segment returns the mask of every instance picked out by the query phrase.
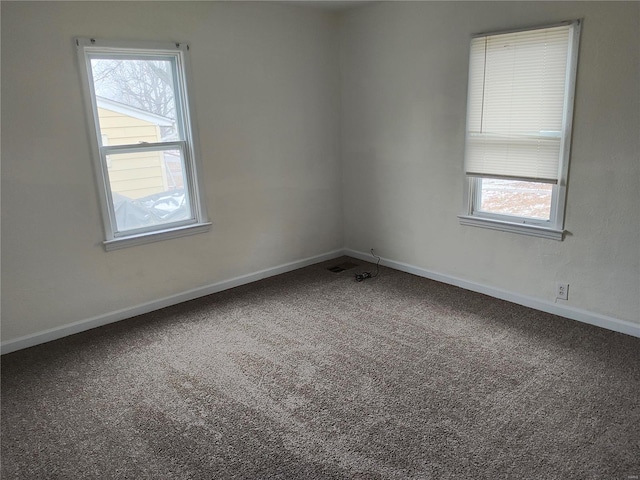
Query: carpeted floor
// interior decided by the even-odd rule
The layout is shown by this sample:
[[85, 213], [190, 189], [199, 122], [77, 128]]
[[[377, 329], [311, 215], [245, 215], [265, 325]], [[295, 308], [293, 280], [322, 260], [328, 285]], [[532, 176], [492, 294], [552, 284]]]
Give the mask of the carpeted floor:
[[[120, 479], [502, 479], [632, 479], [640, 477], [640, 339], [589, 326], [385, 268], [377, 278], [355, 283], [352, 274], [372, 265], [344, 257], [2, 357], [1, 478]], [[335, 274], [326, 268], [347, 260], [361, 266]]]

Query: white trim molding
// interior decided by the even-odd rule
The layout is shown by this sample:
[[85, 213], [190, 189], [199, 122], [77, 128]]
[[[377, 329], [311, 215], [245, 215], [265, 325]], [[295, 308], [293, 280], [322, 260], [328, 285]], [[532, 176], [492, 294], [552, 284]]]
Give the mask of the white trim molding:
[[219, 292], [318, 263], [340, 257], [344, 254], [344, 250], [336, 250], [323, 254], [295, 261], [215, 283], [135, 306], [118, 310], [33, 334], [6, 341], [0, 344], [0, 353], [4, 354], [27, 348], [119, 321], [191, 300]]
[[565, 231], [530, 224], [520, 223], [516, 223], [467, 215], [458, 215], [460, 225], [472, 226], [496, 230], [522, 234], [562, 241], [564, 238]]
[[[384, 258], [381, 258], [380, 264], [394, 269], [455, 286], [472, 291], [559, 316], [640, 338], [640, 324], [635, 323], [566, 305], [557, 304], [532, 297], [470, 281], [456, 277], [431, 271], [418, 267]], [[358, 259], [371, 262], [372, 258], [371, 254], [345, 248], [344, 254]]]
[[[33, 334], [6, 341], [0, 344], [0, 353], [4, 354], [27, 348], [119, 321], [246, 284], [318, 263], [338, 258], [344, 255], [370, 262], [372, 258], [371, 254], [349, 249], [341, 249], [295, 261], [215, 283], [135, 306], [118, 310]], [[490, 296], [556, 315], [640, 338], [640, 325], [612, 317], [564, 305], [557, 304], [443, 274], [381, 257], [380, 265]]]
[[204, 222], [206, 223], [193, 224], [141, 234], [128, 236], [120, 238], [116, 238], [102, 242], [106, 251], [110, 251], [118, 249], [151, 243], [157, 241], [172, 239], [195, 234], [208, 232], [212, 226], [211, 222]]

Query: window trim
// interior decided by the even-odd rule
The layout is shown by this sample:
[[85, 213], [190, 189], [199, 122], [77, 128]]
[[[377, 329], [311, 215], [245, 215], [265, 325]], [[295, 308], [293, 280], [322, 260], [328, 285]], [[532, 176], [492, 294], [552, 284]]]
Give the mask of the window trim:
[[[557, 23], [538, 26], [482, 33], [472, 35], [472, 39], [493, 35], [530, 31], [562, 26], [571, 26], [572, 30], [567, 53], [566, 79], [561, 142], [560, 150], [561, 154], [557, 185], [553, 184], [550, 216], [548, 221], [526, 217], [505, 215], [479, 211], [475, 209], [475, 205], [479, 205], [480, 200], [479, 195], [481, 177], [472, 177], [465, 174], [465, 185], [463, 199], [463, 209], [464, 213], [458, 216], [460, 225], [472, 226], [528, 235], [562, 241], [565, 235], [565, 222], [566, 198], [571, 148], [573, 120], [578, 58], [582, 19], [576, 19]], [[468, 111], [467, 111], [466, 116], [468, 122]], [[468, 58], [471, 59], [471, 51]]]
[[[189, 45], [185, 43], [107, 40], [84, 37], [76, 37], [74, 41], [77, 51], [78, 67], [81, 78], [81, 84], [88, 124], [88, 132], [91, 148], [105, 239], [102, 243], [106, 251], [155, 242], [210, 231], [211, 223], [208, 219], [203, 193], [202, 172], [197, 131], [194, 122], [194, 98], [188, 93], [193, 91], [190, 75]], [[184, 134], [182, 140], [150, 143], [134, 147], [130, 145], [102, 145], [96, 97], [91, 80], [90, 54], [97, 52], [106, 56], [122, 54], [128, 58], [143, 57], [170, 57], [175, 59], [174, 68], [175, 91], [178, 129]], [[171, 147], [182, 151], [192, 217], [181, 221], [122, 232], [117, 231], [107, 168], [106, 156], [111, 153], [124, 153], [128, 151], [162, 150]]]

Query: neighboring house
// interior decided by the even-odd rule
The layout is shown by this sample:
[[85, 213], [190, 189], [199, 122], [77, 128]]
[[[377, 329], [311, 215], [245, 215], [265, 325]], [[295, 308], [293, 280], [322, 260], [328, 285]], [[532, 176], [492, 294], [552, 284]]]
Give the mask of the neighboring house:
[[[109, 178], [112, 190], [131, 199], [135, 199], [182, 187], [181, 167], [175, 168], [172, 155], [161, 152], [122, 154], [108, 160]], [[140, 142], [155, 143], [161, 141], [161, 127], [171, 127], [175, 124], [172, 119], [158, 115], [115, 101], [102, 97], [97, 97], [98, 112], [102, 135], [102, 144], [110, 145], [136, 144]]]

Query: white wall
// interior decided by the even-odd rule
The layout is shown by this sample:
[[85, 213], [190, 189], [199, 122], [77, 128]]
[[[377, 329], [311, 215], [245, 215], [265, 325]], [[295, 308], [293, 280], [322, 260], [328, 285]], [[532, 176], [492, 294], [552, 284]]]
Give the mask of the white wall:
[[[339, 149], [339, 86], [336, 16], [310, 9], [272, 4], [193, 2], [2, 2], [2, 341], [11, 340], [135, 306], [225, 280], [338, 249], [343, 246]], [[73, 36], [88, 36], [121, 39], [186, 41], [190, 42], [197, 124], [200, 136], [206, 200], [213, 229], [208, 233], [105, 253], [102, 232]]]
[[[2, 2], [2, 339], [5, 343], [93, 318], [114, 318], [141, 305], [345, 247], [366, 252], [372, 246], [384, 257], [452, 277], [552, 302], [556, 280], [571, 283], [568, 305], [640, 325], [640, 252], [639, 27], [640, 3], [444, 2], [370, 4], [336, 15], [309, 8], [266, 3], [224, 2]], [[462, 204], [464, 137], [469, 36], [473, 33], [551, 22], [584, 17], [566, 225], [570, 233], [564, 243], [458, 225]], [[105, 253], [74, 45], [73, 36], [188, 41], [191, 47], [196, 114], [203, 156], [205, 193], [213, 230], [208, 233]]]
[[[366, 252], [372, 247], [384, 257], [429, 271], [553, 303], [555, 281], [570, 283], [568, 306], [640, 325], [640, 88], [640, 4], [635, 2], [495, 2], [390, 2], [359, 8], [341, 18], [342, 132], [342, 155], [344, 174], [345, 243], [348, 248]], [[584, 18], [580, 51], [566, 217], [567, 238], [562, 242], [459, 225], [457, 215], [462, 213], [463, 163], [469, 41], [471, 34], [552, 23], [573, 18]]]

